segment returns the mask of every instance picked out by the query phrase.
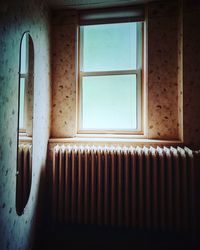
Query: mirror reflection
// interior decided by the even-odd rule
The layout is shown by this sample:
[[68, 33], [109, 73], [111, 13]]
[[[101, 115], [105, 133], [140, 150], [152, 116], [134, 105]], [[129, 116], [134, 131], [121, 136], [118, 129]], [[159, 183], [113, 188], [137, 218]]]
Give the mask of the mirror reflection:
[[18, 106], [18, 137], [17, 160], [17, 170], [16, 179], [17, 177], [16, 186], [16, 210], [18, 215], [22, 214], [26, 205], [28, 201], [29, 196], [31, 187], [32, 175], [32, 142], [33, 120], [33, 100], [34, 78], [34, 51], [33, 42], [29, 32], [25, 32], [22, 37], [20, 46], [19, 79], [19, 83]]

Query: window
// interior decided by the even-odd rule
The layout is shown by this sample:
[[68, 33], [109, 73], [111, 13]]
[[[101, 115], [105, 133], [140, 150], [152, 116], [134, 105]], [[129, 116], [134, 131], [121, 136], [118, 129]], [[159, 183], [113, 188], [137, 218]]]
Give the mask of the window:
[[21, 43], [20, 46], [20, 52], [19, 73], [19, 129], [20, 133], [26, 133], [27, 137], [32, 135], [32, 131], [33, 109], [33, 99], [34, 77], [34, 50], [32, 38], [28, 32], [25, 32], [22, 37]]
[[78, 132], [83, 133], [141, 133], [142, 127], [142, 90], [142, 72], [143, 22], [117, 22], [115, 23], [80, 25], [79, 32], [80, 41], [79, 50], [79, 121]]
[[29, 54], [28, 47], [28, 34], [24, 34], [24, 36], [22, 40], [21, 49], [21, 55], [20, 74], [20, 92], [19, 101], [20, 99], [19, 108], [20, 106], [19, 115], [19, 128], [21, 132], [25, 132], [25, 121], [26, 117], [25, 116], [26, 112], [25, 108], [26, 108], [25, 102], [26, 103], [25, 97], [26, 87], [27, 84], [26, 84], [28, 76], [28, 56], [29, 58], [28, 52]]

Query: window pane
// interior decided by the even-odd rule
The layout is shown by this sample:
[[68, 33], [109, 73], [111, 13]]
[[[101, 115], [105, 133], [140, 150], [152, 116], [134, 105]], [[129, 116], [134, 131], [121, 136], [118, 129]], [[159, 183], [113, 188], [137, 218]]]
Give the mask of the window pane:
[[20, 73], [23, 74], [27, 73], [27, 34], [25, 34], [22, 40], [21, 51], [21, 68]]
[[137, 50], [136, 46], [137, 40], [137, 27], [138, 23], [134, 22], [135, 23], [123, 23], [113, 24], [81, 26], [82, 52], [82, 71], [88, 72], [89, 71], [102, 71], [121, 70], [125, 70], [136, 69], [137, 65]]
[[136, 75], [112, 75], [110, 76], [88, 76], [82, 78], [82, 129], [85, 129], [118, 130], [137, 129], [137, 105], [136, 94], [137, 90], [136, 81]]
[[24, 128], [24, 106], [25, 90], [25, 78], [20, 78], [20, 102], [19, 106], [20, 104], [19, 108], [20, 106], [19, 115], [19, 128], [22, 129]]

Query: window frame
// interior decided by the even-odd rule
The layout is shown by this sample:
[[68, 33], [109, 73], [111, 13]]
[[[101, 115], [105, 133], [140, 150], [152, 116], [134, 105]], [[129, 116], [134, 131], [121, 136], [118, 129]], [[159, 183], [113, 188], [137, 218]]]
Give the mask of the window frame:
[[[118, 135], [145, 135], [144, 126], [144, 71], [145, 71], [144, 67], [145, 63], [144, 61], [145, 41], [145, 20], [125, 21], [116, 20], [114, 23], [141, 22], [141, 40], [139, 44], [141, 45], [140, 51], [141, 55], [140, 68], [128, 70], [107, 71], [103, 71], [81, 72], [81, 45], [82, 47], [81, 41], [84, 39], [81, 39], [82, 34], [81, 33], [81, 26], [92, 25], [96, 24], [92, 22], [88, 24], [79, 24], [77, 27], [77, 72], [78, 70], [77, 79], [77, 135], [91, 134], [101, 135], [105, 134]], [[137, 111], [137, 129], [122, 129], [124, 130], [112, 129], [114, 130], [109, 129], [105, 130], [106, 129], [84, 129], [81, 127], [82, 117], [82, 76], [97, 76], [120, 75], [130, 75], [128, 74], [134, 75], [135, 73], [137, 80], [137, 106], [138, 104]], [[96, 23], [99, 24], [109, 24], [109, 22], [104, 22], [102, 23]], [[138, 59], [137, 62], [138, 65]]]
[[[29, 64], [28, 60], [29, 56], [29, 49], [28, 51], [29, 45], [28, 47], [29, 42], [29, 38], [28, 34], [25, 34], [26, 38], [26, 49], [25, 47], [26, 51], [25, 66], [25, 73], [23, 73], [19, 72], [20, 84], [20, 90], [21, 88], [21, 79], [24, 79], [24, 94], [23, 99], [24, 97], [23, 115], [23, 127], [19, 128], [19, 132], [22, 133], [26, 133], [26, 118], [27, 120], [26, 114], [27, 116], [26, 107], [27, 109], [26, 104], [27, 100], [26, 99], [27, 94], [26, 96], [27, 88], [27, 82], [29, 74], [28, 71]], [[21, 64], [20, 66], [20, 72], [21, 70]], [[20, 112], [19, 114], [19, 120], [20, 118]], [[20, 100], [19, 100], [20, 102], [22, 101]]]

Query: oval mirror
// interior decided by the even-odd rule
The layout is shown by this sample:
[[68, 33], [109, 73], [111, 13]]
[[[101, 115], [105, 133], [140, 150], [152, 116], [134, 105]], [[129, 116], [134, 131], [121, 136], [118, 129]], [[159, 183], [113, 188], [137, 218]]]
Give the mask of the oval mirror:
[[20, 45], [19, 66], [19, 80], [18, 107], [18, 127], [17, 150], [17, 161], [16, 184], [16, 210], [18, 215], [22, 214], [27, 203], [29, 198], [31, 186], [32, 178], [32, 158], [33, 118], [33, 100], [34, 78], [34, 51], [33, 42], [29, 32], [25, 32], [22, 37]]

